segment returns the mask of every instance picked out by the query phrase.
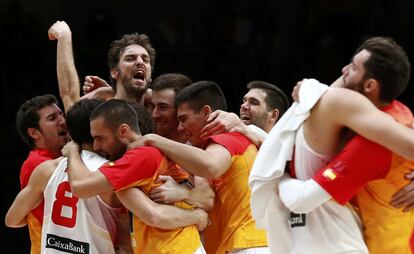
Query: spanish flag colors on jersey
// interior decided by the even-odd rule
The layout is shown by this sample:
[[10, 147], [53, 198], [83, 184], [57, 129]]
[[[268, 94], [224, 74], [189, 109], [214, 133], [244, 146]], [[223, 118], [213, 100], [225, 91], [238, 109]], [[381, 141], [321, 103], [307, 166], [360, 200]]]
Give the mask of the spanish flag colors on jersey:
[[[412, 253], [409, 242], [414, 226], [414, 211], [405, 212], [392, 206], [390, 203], [393, 195], [410, 182], [404, 177], [414, 169], [414, 163], [405, 159], [382, 146], [366, 139], [361, 136], [357, 135], [347, 143], [343, 149], [326, 167], [315, 174], [312, 178], [331, 195], [339, 204], [346, 204], [350, 201], [357, 209], [362, 221], [364, 238], [370, 254], [386, 254], [390, 253], [407, 254]], [[396, 100], [380, 110], [389, 114], [397, 121], [407, 126], [412, 126], [413, 116], [410, 110], [404, 105]]]
[[[128, 151], [117, 161], [103, 165], [100, 169], [116, 191], [122, 190], [133, 187], [138, 187], [148, 194], [151, 190], [160, 185], [156, 180], [159, 175], [170, 175], [178, 182], [188, 178], [188, 174], [181, 171], [176, 164], [166, 158], [158, 149], [151, 147], [140, 147]], [[195, 225], [182, 228], [167, 230], [157, 228], [146, 225], [135, 216], [133, 216], [133, 220], [131, 232], [131, 241], [135, 253], [174, 253], [193, 254], [201, 245], [199, 234]], [[188, 209], [193, 209], [187, 204], [181, 202], [175, 206]]]
[[229, 169], [221, 176], [212, 180], [216, 195], [213, 208], [208, 216], [212, 223], [204, 230], [205, 248], [208, 254], [222, 254], [237, 249], [260, 247], [267, 246], [266, 234], [264, 230], [258, 230], [255, 226], [255, 222], [252, 217], [250, 206], [250, 199], [251, 193], [248, 184], [248, 178], [258, 149], [244, 136], [238, 133], [225, 133], [209, 137], [209, 142], [213, 142], [224, 146], [230, 153], [232, 157], [232, 163]]
[[[364, 237], [371, 254], [390, 253], [406, 254], [411, 253], [409, 242], [414, 226], [414, 211], [405, 212], [390, 205], [392, 195], [409, 183], [409, 180], [405, 178], [405, 175], [411, 172], [414, 168], [414, 162], [407, 160], [396, 154], [392, 154], [387, 175], [383, 178], [367, 183], [356, 196], [357, 203], [364, 226]], [[381, 110], [389, 114], [394, 117], [396, 121], [411, 127], [413, 120], [413, 116], [410, 110], [404, 105], [394, 100], [393, 102]]]

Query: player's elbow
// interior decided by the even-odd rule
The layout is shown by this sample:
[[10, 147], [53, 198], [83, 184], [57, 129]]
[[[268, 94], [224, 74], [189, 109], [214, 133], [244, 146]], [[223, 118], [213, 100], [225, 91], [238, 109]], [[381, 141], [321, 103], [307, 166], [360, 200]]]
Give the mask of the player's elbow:
[[15, 224], [14, 224], [12, 219], [10, 217], [8, 212], [5, 217], [5, 225], [8, 227], [15, 227]]
[[5, 217], [5, 224], [7, 227], [14, 228], [19, 228], [24, 226], [27, 225], [27, 224], [23, 218], [23, 220], [19, 220], [13, 216], [9, 213], [7, 213]]
[[293, 192], [298, 190], [286, 189], [284, 185], [280, 183], [279, 186], [279, 196], [281, 201], [291, 212], [299, 214], [300, 213], [306, 213], [310, 211], [306, 206], [303, 206], [301, 201], [299, 195], [292, 195]]
[[413, 140], [413, 145], [408, 146], [407, 150], [408, 149], [409, 150], [406, 156], [405, 155], [406, 159], [413, 160], [414, 160], [414, 138]]
[[213, 162], [215, 161], [210, 161], [204, 165], [204, 170], [203, 168], [204, 175], [200, 175], [208, 179], [214, 179], [220, 177], [223, 173], [221, 169], [221, 168], [218, 167], [216, 163]]

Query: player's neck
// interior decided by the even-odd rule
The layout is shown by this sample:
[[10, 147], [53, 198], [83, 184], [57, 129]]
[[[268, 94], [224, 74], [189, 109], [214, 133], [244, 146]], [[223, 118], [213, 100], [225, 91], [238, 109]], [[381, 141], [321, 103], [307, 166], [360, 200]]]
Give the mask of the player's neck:
[[118, 86], [117, 89], [117, 91], [115, 97], [116, 99], [120, 99], [134, 102], [139, 104], [144, 105], [144, 97], [145, 92], [141, 93], [128, 93], [122, 86]]

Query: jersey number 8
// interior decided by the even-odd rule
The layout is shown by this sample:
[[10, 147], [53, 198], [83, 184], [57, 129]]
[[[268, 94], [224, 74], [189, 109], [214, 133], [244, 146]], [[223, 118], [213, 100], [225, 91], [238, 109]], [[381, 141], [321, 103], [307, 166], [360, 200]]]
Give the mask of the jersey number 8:
[[[68, 181], [60, 183], [58, 187], [55, 196], [56, 199], [53, 204], [52, 211], [52, 220], [55, 224], [71, 228], [75, 226], [76, 222], [77, 212], [77, 203], [79, 198], [75, 196], [71, 193], [70, 185]], [[62, 211], [64, 206], [71, 209], [71, 213], [70, 217], [66, 217], [62, 215]], [[66, 196], [66, 193], [69, 193], [70, 196]]]

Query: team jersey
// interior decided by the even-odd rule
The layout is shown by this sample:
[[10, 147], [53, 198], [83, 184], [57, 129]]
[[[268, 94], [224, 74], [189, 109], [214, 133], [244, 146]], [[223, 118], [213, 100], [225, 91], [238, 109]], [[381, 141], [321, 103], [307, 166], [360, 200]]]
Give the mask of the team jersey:
[[[360, 219], [351, 205], [343, 206], [333, 200], [329, 200], [318, 207], [305, 214], [296, 214], [292, 212], [290, 214], [289, 224], [291, 228], [293, 245], [292, 254], [313, 253], [321, 254], [362, 253], [367, 254], [368, 250], [363, 238]], [[294, 156], [294, 162], [291, 169], [298, 180], [308, 180], [321, 168], [327, 165], [332, 156], [321, 155], [312, 150], [306, 142], [303, 132], [303, 124], [298, 130], [296, 134]], [[344, 183], [343, 187], [342, 192], [346, 190], [347, 186]]]
[[[67, 159], [63, 158], [60, 162], [49, 180], [44, 192], [45, 203], [42, 236], [42, 253], [106, 253], [110, 254], [115, 252], [114, 244], [119, 236], [117, 220], [122, 214], [122, 208], [113, 208], [108, 205], [98, 196], [91, 197], [86, 199], [80, 199], [72, 194], [66, 171], [67, 165]], [[83, 150], [81, 154], [82, 160], [91, 171], [95, 171], [107, 160], [94, 153]], [[127, 213], [123, 214], [127, 217]], [[127, 234], [122, 237], [127, 237]]]
[[[314, 178], [335, 200], [342, 204], [346, 203], [356, 194], [355, 199], [351, 202], [357, 206], [364, 226], [364, 238], [368, 246], [370, 253], [412, 253], [409, 242], [414, 226], [414, 212], [405, 212], [390, 205], [392, 195], [410, 182], [404, 176], [414, 169], [414, 161], [408, 161], [379, 145], [357, 135], [347, 144], [342, 152], [325, 168], [317, 173]], [[408, 126], [412, 126], [413, 116], [410, 110], [398, 101], [394, 101], [381, 110], [393, 116], [395, 120]]]
[[209, 214], [211, 224], [207, 226], [204, 232], [205, 246], [206, 252], [210, 254], [215, 253], [220, 254], [232, 251], [238, 249], [261, 247], [267, 246], [266, 233], [264, 230], [257, 230], [250, 208], [250, 200], [251, 192], [248, 186], [248, 178], [258, 149], [244, 136], [238, 133], [223, 133], [225, 134], [214, 135], [209, 138], [208, 142], [213, 142], [221, 145], [229, 151], [232, 157], [232, 163], [229, 168], [224, 174], [217, 178], [212, 180], [212, 184], [216, 194], [213, 208]]
[[[31, 243], [31, 254], [36, 254], [40, 253], [40, 247], [42, 231], [44, 201], [42, 199], [42, 202], [28, 214], [27, 219], [28, 226]], [[44, 149], [33, 149], [29, 154], [27, 158], [22, 165], [20, 173], [20, 181], [21, 189], [27, 186], [31, 175], [34, 169], [40, 164], [45, 161], [50, 160], [56, 158], [50, 152]]]
[[[180, 170], [175, 163], [165, 157], [158, 149], [151, 147], [140, 147], [127, 151], [118, 161], [107, 163], [99, 169], [105, 176], [116, 191], [124, 190], [133, 187], [138, 187], [147, 194], [153, 189], [162, 183], [155, 183], [159, 175], [171, 175], [178, 183], [188, 178], [188, 174]], [[195, 225], [174, 229], [167, 230], [148, 226], [134, 215], [132, 219], [131, 238], [132, 245], [135, 253], [174, 253], [193, 254], [201, 245], [199, 234]], [[176, 206], [187, 209], [193, 209], [189, 205], [179, 201]]]

